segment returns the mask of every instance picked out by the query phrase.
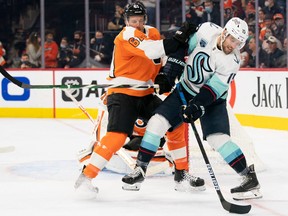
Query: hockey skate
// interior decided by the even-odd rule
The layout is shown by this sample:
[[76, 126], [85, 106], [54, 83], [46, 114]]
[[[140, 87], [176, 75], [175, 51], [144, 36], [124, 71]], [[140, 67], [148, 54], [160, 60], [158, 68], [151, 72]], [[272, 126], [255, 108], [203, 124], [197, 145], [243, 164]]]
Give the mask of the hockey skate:
[[92, 179], [87, 177], [81, 172], [80, 176], [78, 178], [75, 183], [74, 187], [79, 195], [80, 196], [84, 198], [95, 198], [99, 191], [99, 189], [92, 184]]
[[175, 190], [181, 192], [203, 191], [206, 189], [204, 179], [199, 178], [201, 177], [196, 177], [190, 174], [185, 170], [179, 170], [175, 169], [174, 179], [175, 183]]
[[260, 185], [257, 178], [254, 167], [254, 165], [250, 165], [249, 168], [249, 172], [243, 177], [244, 179], [240, 186], [236, 187], [231, 189], [231, 193], [233, 197], [234, 200], [240, 200], [255, 199], [262, 198], [262, 195], [259, 189], [260, 189]]
[[141, 183], [144, 181], [145, 177], [145, 173], [143, 169], [139, 166], [136, 166], [134, 170], [129, 174], [125, 175], [122, 179], [122, 182], [124, 182], [124, 185], [122, 187], [123, 190], [134, 191], [139, 191], [141, 186]]

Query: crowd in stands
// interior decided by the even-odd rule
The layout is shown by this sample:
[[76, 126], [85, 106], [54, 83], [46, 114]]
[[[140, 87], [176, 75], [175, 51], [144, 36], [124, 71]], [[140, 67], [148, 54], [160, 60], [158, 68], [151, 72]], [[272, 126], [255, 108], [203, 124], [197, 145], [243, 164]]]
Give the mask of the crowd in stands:
[[[243, 19], [248, 23], [249, 29], [249, 37], [245, 46], [241, 51], [241, 67], [256, 67], [256, 57], [258, 53], [259, 68], [272, 68], [287, 67], [287, 40], [286, 0], [258, 0], [258, 8], [255, 7], [255, 0], [224, 0], [224, 24], [232, 17], [237, 16]], [[45, 35], [44, 52], [45, 68], [65, 68], [86, 67], [83, 63], [86, 58], [86, 47], [83, 38], [83, 32], [76, 30], [73, 35], [68, 35], [63, 37], [58, 41], [54, 41], [55, 32], [51, 31], [47, 31]], [[125, 3], [121, 2], [115, 2], [114, 7], [114, 14], [109, 20], [107, 26], [107, 31], [116, 33], [114, 34], [106, 34], [105, 31], [96, 30], [91, 36], [90, 43], [90, 54], [89, 59], [93, 61], [98, 67], [109, 67], [112, 56], [114, 36], [125, 26], [123, 15]], [[25, 46], [8, 49], [0, 41], [0, 65], [12, 68], [37, 68], [41, 67], [41, 57], [42, 51], [39, 33], [33, 31], [27, 36]], [[198, 25], [208, 21], [221, 25], [220, 0], [185, 0], [185, 7], [186, 19]], [[181, 0], [170, 1], [168, 9], [161, 14], [161, 19], [169, 20], [169, 26], [163, 33], [177, 30], [182, 22]], [[155, 26], [156, 20], [156, 0], [143, 0], [143, 4], [147, 7], [147, 13], [148, 15], [147, 24]], [[259, 34], [259, 38], [256, 38], [255, 30], [258, 24]], [[258, 21], [255, 15], [258, 10]], [[256, 46], [257, 39], [259, 47]]]

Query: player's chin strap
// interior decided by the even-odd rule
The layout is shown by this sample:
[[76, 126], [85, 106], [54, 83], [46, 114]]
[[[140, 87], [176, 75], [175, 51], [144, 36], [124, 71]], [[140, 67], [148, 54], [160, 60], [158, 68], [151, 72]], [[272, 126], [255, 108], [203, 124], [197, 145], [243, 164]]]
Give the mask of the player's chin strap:
[[[106, 112], [105, 108], [100, 107], [100, 104], [98, 108], [98, 113], [96, 121], [95, 122], [93, 118], [87, 111], [75, 98], [70, 92], [68, 89], [64, 90], [66, 94], [79, 108], [89, 119], [93, 124], [94, 125], [93, 134], [92, 132], [93, 137], [96, 137], [96, 142], [97, 140], [96, 132], [98, 128], [104, 116], [104, 112]], [[118, 150], [117, 154], [123, 161], [131, 170], [134, 170], [136, 163], [136, 162], [127, 152], [124, 148], [122, 148]], [[150, 176], [164, 171], [170, 167], [170, 165], [168, 161], [167, 160], [165, 161], [153, 166], [149, 166], [146, 173], [146, 176]], [[93, 149], [93, 145], [90, 144], [88, 148], [80, 151], [81, 157], [81, 158], [92, 153]]]

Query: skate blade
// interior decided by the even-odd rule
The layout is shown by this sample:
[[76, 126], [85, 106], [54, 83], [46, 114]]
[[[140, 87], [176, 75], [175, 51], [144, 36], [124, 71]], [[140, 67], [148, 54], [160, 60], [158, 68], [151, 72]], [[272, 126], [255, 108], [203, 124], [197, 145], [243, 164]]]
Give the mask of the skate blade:
[[263, 196], [259, 190], [260, 189], [256, 189], [249, 191], [245, 192], [235, 193], [232, 194], [234, 200], [244, 200], [255, 199], [259, 199], [263, 197]]
[[188, 184], [186, 185], [176, 183], [175, 188], [174, 186], [175, 191], [180, 192], [194, 192], [201, 191], [205, 191], [206, 189], [205, 185], [196, 187], [192, 187], [192, 186]]
[[141, 187], [141, 183], [129, 184], [124, 183], [122, 187], [123, 190], [130, 191], [139, 191]]

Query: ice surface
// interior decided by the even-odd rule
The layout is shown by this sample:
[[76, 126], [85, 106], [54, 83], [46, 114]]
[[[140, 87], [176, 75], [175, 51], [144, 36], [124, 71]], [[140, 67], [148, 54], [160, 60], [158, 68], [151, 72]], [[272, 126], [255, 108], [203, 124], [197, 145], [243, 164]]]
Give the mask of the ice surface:
[[[76, 152], [84, 145], [90, 143], [92, 126], [88, 120], [18, 119], [0, 118], [1, 140], [0, 146], [15, 146], [15, 151], [8, 153], [0, 153], [0, 216], [81, 216], [85, 215], [114, 216], [146, 216], [151, 215], [176, 216], [180, 215], [199, 216], [216, 216], [231, 215], [222, 208], [208, 173], [201, 173], [201, 177], [205, 179], [207, 188], [205, 192], [185, 193], [174, 192], [173, 176], [155, 176], [147, 178], [139, 192], [122, 191], [121, 179], [123, 175], [105, 171], [101, 172], [94, 182], [101, 189], [95, 200], [80, 199], [75, 192], [73, 186], [75, 181], [79, 174], [78, 165], [76, 159]], [[246, 130], [253, 139], [256, 151], [265, 164], [267, 170], [257, 174], [262, 187], [263, 198], [258, 200], [239, 202], [232, 200], [229, 189], [241, 183], [238, 175], [227, 175], [215, 173], [225, 199], [231, 202], [241, 204], [252, 204], [252, 211], [247, 215], [260, 216], [281, 216], [288, 215], [288, 172], [286, 156], [288, 151], [288, 132], [264, 129], [246, 128]]]

